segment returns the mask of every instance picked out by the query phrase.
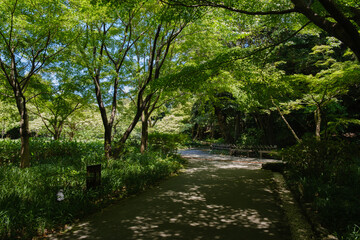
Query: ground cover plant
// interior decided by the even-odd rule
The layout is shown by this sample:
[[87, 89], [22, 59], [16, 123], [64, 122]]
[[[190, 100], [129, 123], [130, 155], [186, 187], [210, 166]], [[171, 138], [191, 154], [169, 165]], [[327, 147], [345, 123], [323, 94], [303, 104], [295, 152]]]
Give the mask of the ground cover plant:
[[312, 138], [305, 138], [302, 142], [294, 146], [284, 150], [284, 157], [287, 161], [287, 169], [285, 175], [290, 186], [301, 202], [310, 206], [320, 220], [322, 224], [341, 239], [359, 239], [360, 211], [359, 198], [360, 200], [360, 149], [358, 144], [338, 139], [318, 141]]
[[[37, 140], [31, 141], [34, 151], [32, 155], [32, 164], [30, 168], [22, 169], [18, 167], [19, 155], [13, 153], [20, 149], [20, 141], [5, 140], [0, 142], [2, 164], [0, 168], [0, 239], [10, 239], [18, 237], [28, 239], [35, 235], [46, 233], [73, 221], [77, 218], [90, 213], [100, 208], [113, 199], [118, 199], [127, 195], [136, 193], [177, 171], [182, 168], [183, 160], [175, 155], [166, 156], [160, 153], [152, 152], [144, 154], [137, 153], [132, 149], [119, 160], [104, 160], [102, 142], [97, 141], [89, 142], [68, 142]], [[97, 164], [102, 163], [102, 184], [100, 188], [93, 190], [86, 190], [86, 166], [90, 164]], [[64, 195], [64, 200], [58, 201], [57, 194], [61, 188]]]

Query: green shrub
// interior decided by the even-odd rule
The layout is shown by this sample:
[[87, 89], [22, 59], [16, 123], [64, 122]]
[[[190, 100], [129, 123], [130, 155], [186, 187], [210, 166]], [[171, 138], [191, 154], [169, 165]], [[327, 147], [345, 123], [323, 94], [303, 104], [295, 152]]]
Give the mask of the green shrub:
[[184, 146], [184, 145], [187, 140], [187, 135], [181, 134], [175, 134], [165, 133], [153, 132], [155, 133], [150, 133], [148, 137], [151, 150], [155, 151], [159, 151], [165, 154], [172, 153], [176, 151], [179, 147]]
[[0, 156], [0, 165], [5, 164], [17, 162], [21, 161], [20, 160], [20, 151], [21, 147], [20, 140], [1, 139], [0, 142], [0, 147], [1, 151]]
[[[8, 221], [0, 227], [0, 238], [7, 235], [11, 237], [20, 236], [27, 238], [46, 228], [51, 229], [55, 223], [60, 224], [67, 222], [71, 219], [71, 211], [68, 211], [64, 206], [71, 198], [61, 203], [56, 201], [56, 194], [60, 189], [64, 189], [65, 195], [68, 195], [68, 190], [72, 188], [78, 188], [77, 194], [83, 190], [84, 175], [73, 169], [66, 169], [52, 165], [40, 165], [25, 169], [21, 169], [13, 166], [5, 166], [0, 168], [0, 178], [1, 182], [0, 191], [0, 209]], [[79, 205], [77, 207], [82, 208]]]
[[291, 169], [292, 174], [297, 174], [301, 176], [320, 178], [326, 181], [336, 182], [340, 184], [346, 184], [349, 180], [349, 173], [352, 174], [357, 171], [356, 165], [356, 161], [358, 161], [360, 150], [358, 145], [353, 144], [340, 140], [336, 140], [318, 141], [313, 138], [307, 138], [300, 143], [283, 151], [284, 158], [288, 163], [288, 165]]
[[[35, 235], [40, 234], [71, 222], [75, 219], [96, 210], [112, 199], [121, 197], [141, 191], [148, 186], [177, 171], [182, 167], [183, 160], [176, 156], [165, 156], [159, 153], [149, 152], [143, 155], [129, 151], [122, 159], [106, 161], [103, 157], [103, 145], [102, 141], [83, 143], [85, 142], [52, 142], [39, 140], [41, 141], [32, 141], [32, 167], [25, 169], [20, 169], [17, 164], [3, 164], [0, 168], [0, 239], [12, 239], [18, 237], [28, 239]], [[86, 164], [102, 163], [102, 186], [94, 190], [86, 190]], [[4, 141], [0, 145], [15, 149], [19, 146], [19, 142]], [[65, 198], [62, 202], [57, 201], [57, 192], [62, 188]], [[11, 159], [6, 155], [12, 151], [0, 152], [1, 159]]]
[[[32, 138], [30, 142], [31, 165], [54, 163], [66, 165], [77, 165], [80, 167], [91, 163], [94, 159], [98, 160], [104, 156], [103, 149], [102, 140], [87, 142], [63, 141], [52, 141], [47, 139], [37, 138]], [[6, 139], [4, 140], [0, 140], [0, 149], [2, 149], [0, 156], [0, 165], [3, 163], [8, 163], [19, 164], [20, 158], [20, 152], [21, 144], [20, 140], [10, 140]]]
[[288, 162], [287, 167], [286, 176], [290, 186], [301, 197], [303, 201], [311, 203], [314, 210], [318, 212], [323, 224], [333, 231], [337, 232], [341, 235], [345, 233], [349, 227], [355, 224], [360, 224], [360, 175], [359, 146], [340, 140], [315, 141], [315, 139], [307, 138], [300, 143], [283, 151], [284, 159]]

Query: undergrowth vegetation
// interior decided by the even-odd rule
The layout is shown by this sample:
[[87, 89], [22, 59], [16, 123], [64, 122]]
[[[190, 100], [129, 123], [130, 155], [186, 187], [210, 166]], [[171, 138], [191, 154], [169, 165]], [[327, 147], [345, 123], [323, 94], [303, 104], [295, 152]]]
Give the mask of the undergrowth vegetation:
[[342, 239], [360, 239], [360, 200], [360, 150], [358, 144], [352, 143], [337, 139], [331, 140], [316, 141], [315, 139], [310, 138], [304, 140], [300, 143], [284, 151], [284, 157], [288, 162], [288, 171], [285, 173], [289, 184], [302, 202], [310, 204], [312, 209], [317, 212], [319, 217], [323, 224]]
[[152, 132], [154, 133], [150, 133], [148, 137], [151, 149], [151, 150], [155, 151], [159, 151], [166, 154], [170, 153], [179, 148], [185, 146], [186, 142], [190, 141], [189, 140], [187, 135], [183, 134], [174, 134], [168, 133]]
[[[166, 155], [156, 152], [150, 152], [142, 155], [134, 151], [134, 147], [129, 146], [129, 152], [118, 160], [104, 160], [103, 155], [103, 142], [63, 142], [55, 141], [35, 140], [31, 142], [32, 167], [24, 169], [18, 168], [20, 145], [19, 141], [4, 140], [0, 142], [0, 158], [1, 162], [0, 169], [0, 239], [12, 239], [17, 237], [28, 239], [35, 235], [44, 234], [73, 221], [77, 218], [90, 213], [100, 208], [110, 201], [121, 198], [127, 195], [136, 193], [179, 170], [184, 162], [181, 158], [175, 155]], [[102, 163], [102, 182], [101, 187], [94, 190], [86, 190], [86, 165]], [[65, 199], [58, 202], [57, 195], [61, 188]]]

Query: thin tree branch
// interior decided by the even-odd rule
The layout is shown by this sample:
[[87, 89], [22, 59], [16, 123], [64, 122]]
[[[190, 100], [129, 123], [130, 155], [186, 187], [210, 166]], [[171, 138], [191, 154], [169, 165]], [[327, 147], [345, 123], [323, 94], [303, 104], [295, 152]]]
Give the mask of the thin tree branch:
[[42, 92], [40, 93], [39, 93], [29, 98], [26, 102], [27, 103], [38, 96], [42, 94], [48, 94], [48, 92]]
[[210, 7], [221, 8], [235, 12], [248, 15], [279, 15], [293, 13], [298, 11], [294, 8], [281, 10], [263, 11], [248, 11], [240, 9], [225, 5], [226, 4], [215, 3], [207, 1], [198, 1], [204, 3], [194, 4], [190, 5], [182, 2], [182, 1], [175, 0], [171, 1], [171, 0], [166, 1], [164, 0], [160, 0], [160, 1], [169, 5], [176, 6], [180, 6], [192, 8], [206, 7]]
[[35, 113], [35, 114], [39, 116], [47, 129], [52, 135], [55, 135], [55, 133], [51, 130], [49, 126], [46, 122], [46, 121], [50, 122], [50, 120], [45, 118], [45, 117], [42, 116], [39, 108], [36, 102], [34, 104], [36, 108], [38, 111], [38, 113], [33, 112]]
[[119, 87], [120, 91], [124, 93], [124, 95], [125, 95], [130, 98], [130, 100], [134, 103], [132, 104], [136, 105], [136, 103], [133, 97], [129, 94], [125, 92], [125, 90], [120, 87], [120, 89]]
[[14, 98], [16, 97], [5, 94], [1, 92], [0, 91], [0, 95], [2, 95], [9, 98]]
[[10, 67], [8, 66], [2, 61], [1, 57], [0, 56], [0, 67], [2, 70], [7, 80], [10, 82], [10, 77], [7, 72], [7, 69], [5, 69]]
[[[239, 57], [237, 57], [228, 61], [225, 61], [221, 63], [216, 67], [218, 67], [224, 64], [238, 60], [243, 59], [245, 59], [257, 54], [258, 53], [263, 51], [267, 49], [275, 47], [281, 44], [286, 42], [295, 36], [307, 26], [312, 22], [310, 21], [309, 21], [298, 30], [286, 38], [280, 41], [265, 47], [261, 48], [258, 49], [245, 56]], [[208, 70], [212, 68], [210, 68], [205, 69]]]

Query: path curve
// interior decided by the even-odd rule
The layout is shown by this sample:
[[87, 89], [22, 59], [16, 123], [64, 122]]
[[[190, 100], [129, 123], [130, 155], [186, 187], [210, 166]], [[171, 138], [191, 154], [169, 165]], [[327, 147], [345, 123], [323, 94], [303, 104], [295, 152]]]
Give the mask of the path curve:
[[134, 240], [149, 239], [153, 240], [160, 239], [218, 239], [275, 240], [290, 239], [290, 232], [281, 207], [272, 172], [260, 169], [262, 162], [272, 160], [263, 160], [248, 158], [240, 158], [218, 155], [211, 155], [207, 152], [196, 150], [187, 150], [179, 152], [189, 160], [188, 168], [178, 176], [170, 178], [157, 186], [138, 195], [124, 200], [84, 219], [70, 230], [63, 234], [51, 237], [50, 239], [127, 239]]

